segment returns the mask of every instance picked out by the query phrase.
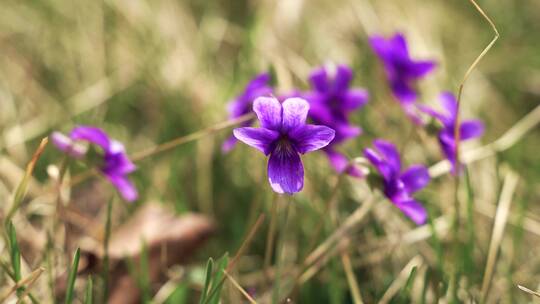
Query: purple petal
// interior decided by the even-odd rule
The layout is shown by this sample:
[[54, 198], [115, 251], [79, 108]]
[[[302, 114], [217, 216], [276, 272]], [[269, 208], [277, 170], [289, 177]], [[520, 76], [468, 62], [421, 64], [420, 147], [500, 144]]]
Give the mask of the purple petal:
[[94, 127], [88, 126], [78, 126], [71, 131], [70, 136], [73, 140], [84, 140], [96, 144], [102, 148], [106, 151], [108, 151], [110, 144], [110, 140], [108, 136], [102, 129]]
[[268, 176], [270, 184], [273, 190], [278, 193], [286, 193], [290, 194], [298, 192], [302, 190], [303, 186], [304, 172], [302, 163], [299, 155], [290, 144], [285, 142], [279, 144], [270, 156], [268, 164]]
[[426, 75], [434, 69], [436, 65], [435, 62], [431, 61], [418, 61], [416, 62], [415, 62], [411, 65], [410, 70], [411, 76], [415, 77], [416, 78], [420, 78]]
[[408, 168], [401, 176], [401, 180], [404, 184], [406, 190], [411, 194], [425, 187], [430, 181], [430, 177], [428, 171], [426, 167], [421, 165], [413, 165]]
[[105, 161], [105, 166], [103, 170], [114, 174], [123, 175], [130, 173], [136, 170], [135, 164], [130, 160], [125, 152], [124, 146], [119, 142], [115, 140], [111, 140], [110, 148], [108, 152], [104, 155]]
[[353, 77], [353, 73], [351, 69], [348, 67], [344, 65], [338, 65], [336, 69], [336, 73], [334, 79], [334, 91], [339, 92], [347, 90]]
[[324, 98], [323, 94], [314, 93], [316, 94], [306, 94], [306, 98], [309, 102], [310, 106], [308, 114], [310, 118], [314, 120], [316, 123], [323, 124], [330, 124], [334, 119], [332, 114], [328, 106], [323, 102]]
[[320, 125], [304, 125], [293, 130], [289, 133], [290, 139], [294, 141], [296, 150], [302, 154], [317, 150], [322, 148], [328, 145], [333, 139], [335, 135], [335, 131], [328, 127]]
[[350, 110], [354, 110], [363, 106], [367, 103], [368, 99], [368, 95], [369, 96], [367, 91], [362, 89], [351, 89], [346, 92], [346, 93], [343, 99], [342, 106], [346, 109]]
[[411, 103], [417, 100], [417, 94], [413, 88], [403, 79], [397, 79], [391, 82], [391, 89], [394, 95], [400, 102], [405, 103]]
[[326, 71], [324, 67], [323, 67], [315, 69], [311, 74], [310, 73], [309, 80], [311, 84], [317, 91], [321, 92], [325, 92], [329, 90], [328, 76]]
[[394, 174], [399, 174], [401, 167], [400, 157], [397, 148], [391, 143], [384, 140], [378, 139], [373, 142], [373, 144], [382, 155], [385, 161], [387, 162]]
[[334, 143], [338, 143], [344, 141], [344, 140], [356, 137], [362, 133], [362, 129], [359, 127], [348, 124], [342, 123], [334, 125], [333, 127], [335, 128], [336, 133], [333, 144]]
[[138, 193], [136, 188], [135, 187], [125, 176], [113, 175], [106, 174], [107, 179], [112, 183], [119, 192], [123, 199], [129, 202], [135, 201], [138, 197]]
[[365, 148], [367, 149], [364, 149], [364, 154], [366, 157], [371, 163], [378, 171], [383, 177], [386, 181], [391, 179], [393, 175], [393, 171], [390, 167], [387, 162], [386, 162], [380, 157], [378, 153], [373, 150], [369, 148]]
[[81, 144], [74, 141], [70, 138], [63, 134], [59, 132], [53, 132], [50, 137], [53, 144], [60, 150], [66, 153], [72, 157], [79, 159], [85, 155], [87, 151], [87, 147]]
[[409, 54], [407, 44], [404, 35], [401, 33], [396, 33], [390, 40], [393, 50], [404, 57], [409, 57]]
[[484, 133], [484, 124], [479, 120], [469, 120], [461, 123], [460, 130], [460, 139], [462, 140], [466, 140], [479, 137]]
[[246, 92], [248, 92], [252, 90], [267, 86], [271, 78], [269, 74], [269, 73], [264, 72], [259, 74], [248, 83], [246, 87]]
[[440, 121], [444, 124], [447, 120], [447, 117], [441, 113], [426, 105], [418, 104], [417, 107], [419, 110]]
[[332, 166], [335, 170], [336, 171], [340, 173], [344, 171], [347, 167], [349, 162], [347, 158], [342, 154], [330, 148], [323, 149], [326, 154]]
[[238, 128], [233, 130], [233, 133], [236, 138], [244, 143], [257, 149], [264, 153], [266, 155], [270, 154], [271, 150], [272, 143], [279, 137], [279, 133], [270, 129], [260, 128], [245, 127], [243, 128]]
[[253, 109], [257, 116], [263, 128], [274, 130], [280, 130], [282, 123], [282, 106], [276, 98], [270, 97], [258, 97], [254, 102]]
[[282, 128], [282, 132], [286, 133], [300, 127], [304, 126], [307, 116], [309, 110], [309, 106], [308, 102], [304, 99], [300, 98], [290, 98], [285, 100], [282, 105], [283, 109], [282, 118], [283, 116]]
[[450, 92], [445, 92], [440, 94], [439, 99], [440, 97], [441, 104], [448, 114], [447, 118], [453, 122], [454, 122], [456, 118], [458, 110], [458, 106], [457, 101], [453, 94]]
[[385, 62], [388, 57], [389, 53], [388, 44], [385, 38], [381, 36], [375, 35], [377, 36], [373, 36], [369, 37], [369, 43], [374, 52]]
[[424, 224], [427, 220], [427, 213], [426, 209], [422, 205], [422, 204], [417, 201], [413, 200], [409, 200], [407, 201], [402, 201], [396, 204], [397, 207], [408, 217], [414, 222], [418, 225]]
[[232, 135], [226, 139], [223, 143], [221, 148], [223, 153], [227, 153], [231, 151], [233, 149], [237, 142], [238, 141], [234, 135]]

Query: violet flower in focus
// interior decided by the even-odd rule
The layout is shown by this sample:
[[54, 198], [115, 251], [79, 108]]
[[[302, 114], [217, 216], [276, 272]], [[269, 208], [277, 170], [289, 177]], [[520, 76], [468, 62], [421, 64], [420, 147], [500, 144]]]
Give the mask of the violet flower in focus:
[[305, 124], [309, 109], [309, 105], [306, 100], [299, 98], [287, 98], [282, 104], [274, 97], [259, 97], [254, 101], [253, 109], [261, 124], [261, 128], [246, 127], [234, 129], [233, 134], [239, 140], [259, 150], [269, 157], [268, 164], [268, 176], [271, 187], [275, 192], [292, 194], [302, 190], [304, 182], [304, 171], [300, 155], [323, 148], [331, 142], [335, 135], [334, 130], [325, 126]]
[[[440, 102], [445, 112], [439, 112], [427, 106], [419, 105], [419, 109], [438, 120], [442, 123], [442, 127], [438, 135], [438, 139], [441, 146], [442, 150], [446, 157], [450, 161], [452, 168], [452, 173], [456, 175], [457, 159], [457, 148], [455, 134], [455, 130], [458, 113], [458, 104], [456, 99], [452, 93], [448, 92], [445, 92], [440, 95]], [[459, 137], [460, 141], [463, 141], [480, 137], [484, 132], [484, 124], [479, 120], [466, 120], [460, 121], [459, 130]]]
[[414, 104], [417, 99], [417, 93], [414, 87], [416, 81], [422, 78], [434, 69], [435, 65], [435, 61], [421, 60], [413, 60], [410, 55], [405, 38], [402, 33], [396, 33], [393, 37], [386, 39], [381, 36], [370, 36], [369, 42], [373, 50], [383, 63], [388, 80], [393, 94], [398, 100], [409, 117], [417, 124], [421, 124], [422, 122], [416, 112]]
[[364, 149], [364, 154], [381, 175], [383, 179], [383, 191], [385, 196], [391, 201], [407, 216], [418, 225], [424, 224], [427, 219], [427, 212], [420, 202], [416, 201], [412, 195], [426, 186], [430, 182], [430, 177], [427, 168], [421, 165], [413, 165], [402, 172], [400, 157], [396, 148], [392, 143], [379, 139], [373, 142], [376, 151], [369, 148]]
[[349, 175], [359, 177], [363, 176], [360, 169], [353, 166], [348, 166], [349, 162], [346, 156], [342, 154], [335, 149], [336, 145], [361, 134], [361, 128], [350, 124], [349, 119], [349, 115], [354, 111], [359, 109], [367, 103], [368, 99], [368, 93], [366, 90], [357, 88], [350, 88], [351, 81], [353, 77], [353, 73], [351, 69], [344, 65], [337, 65], [333, 75], [329, 69], [323, 67], [317, 69], [312, 72], [309, 79], [312, 87], [312, 91], [305, 94], [306, 99], [310, 102], [310, 107], [309, 116], [316, 124], [325, 125], [335, 130], [335, 136], [333, 140], [324, 150], [330, 162], [336, 171], [341, 173], [346, 170]]
[[[242, 94], [237, 97], [232, 101], [228, 105], [229, 119], [235, 119], [251, 112], [252, 108], [253, 102], [257, 97], [269, 95], [271, 94], [273, 90], [269, 85], [271, 78], [268, 73], [261, 73], [251, 80], [247, 85]], [[238, 140], [232, 135], [227, 139], [226, 139], [222, 146], [222, 151], [226, 153], [233, 149], [237, 141]], [[251, 125], [253, 121], [251, 120], [243, 123], [241, 126], [245, 127]]]
[[58, 132], [51, 133], [51, 139], [53, 143], [58, 149], [75, 158], [79, 159], [85, 156], [89, 147], [81, 143], [86, 142], [94, 144], [98, 146], [103, 150], [102, 161], [99, 168], [104, 175], [116, 188], [124, 199], [130, 202], [136, 200], [138, 196], [137, 190], [132, 183], [128, 180], [127, 175], [135, 170], [136, 166], [129, 160], [122, 143], [110, 138], [104, 131], [98, 128], [89, 126], [78, 126], [72, 130], [68, 136]]

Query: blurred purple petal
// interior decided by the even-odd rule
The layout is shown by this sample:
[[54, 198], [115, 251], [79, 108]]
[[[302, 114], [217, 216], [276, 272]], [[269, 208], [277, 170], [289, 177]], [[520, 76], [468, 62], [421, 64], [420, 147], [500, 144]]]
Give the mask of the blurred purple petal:
[[398, 174], [401, 169], [401, 163], [399, 154], [397, 148], [391, 143], [387, 141], [380, 139], [376, 139], [373, 143], [386, 162], [387, 162], [394, 174]]
[[69, 137], [59, 132], [53, 132], [50, 137], [53, 144], [60, 150], [65, 153], [66, 153], [72, 157], [79, 159], [85, 155], [87, 151], [87, 147], [80, 143], [75, 142]]
[[406, 189], [409, 193], [413, 193], [420, 190], [429, 184], [430, 178], [428, 171], [426, 167], [421, 165], [412, 165], [401, 175], [401, 179]]
[[336, 74], [334, 78], [334, 82], [333, 86], [335, 91], [344, 91], [348, 89], [351, 81], [353, 77], [353, 70], [348, 67], [344, 65], [338, 65], [336, 68]]
[[369, 95], [367, 91], [363, 89], [351, 89], [347, 91], [345, 95], [342, 103], [343, 107], [349, 110], [353, 110], [359, 108], [363, 106], [367, 103]]
[[268, 163], [268, 176], [271, 186], [275, 192], [292, 194], [301, 191], [303, 187], [304, 172], [302, 163], [299, 155], [290, 144], [285, 142], [286, 143], [279, 143], [271, 154]]
[[323, 66], [322, 68], [318, 68], [316, 69], [310, 74], [309, 79], [310, 82], [315, 89], [320, 92], [324, 92], [328, 90], [329, 89], [329, 85], [328, 76], [325, 68]]
[[129, 202], [135, 201], [138, 197], [138, 193], [136, 188], [135, 187], [125, 176], [121, 175], [116, 175], [104, 174], [107, 178], [115, 187], [120, 193], [123, 199]]
[[320, 149], [328, 145], [333, 139], [335, 135], [335, 131], [329, 127], [318, 125], [305, 125], [298, 128], [289, 133], [290, 138], [294, 143], [297, 151], [302, 154]]
[[448, 114], [448, 117], [447, 115], [449, 121], [455, 121], [458, 111], [458, 106], [457, 101], [453, 94], [450, 92], [443, 92], [445, 93], [441, 93], [439, 97], [442, 105], [445, 110]]
[[106, 133], [101, 129], [96, 127], [86, 126], [78, 126], [71, 131], [70, 136], [73, 140], [84, 140], [96, 144], [102, 148], [106, 151], [109, 149], [110, 141]]
[[253, 109], [257, 116], [263, 128], [275, 130], [277, 131], [281, 129], [282, 121], [282, 106], [276, 98], [270, 97], [258, 97], [254, 102]]
[[378, 153], [373, 150], [369, 148], [365, 148], [367, 149], [364, 149], [364, 154], [365, 156], [370, 162], [379, 172], [383, 177], [386, 180], [390, 180], [394, 174], [394, 171], [388, 164]]
[[421, 225], [427, 222], [427, 212], [425, 208], [418, 202], [414, 200], [409, 200], [407, 201], [403, 201], [395, 204], [407, 217], [408, 217], [414, 222], [418, 225]]
[[270, 154], [273, 142], [279, 137], [279, 133], [270, 129], [260, 128], [244, 127], [246, 128], [238, 128], [233, 130], [233, 133], [236, 138], [237, 139], [261, 151], [266, 155]]
[[223, 153], [227, 153], [231, 151], [233, 149], [237, 142], [238, 141], [234, 135], [231, 135], [224, 141], [221, 148]]
[[426, 75], [430, 72], [436, 67], [436, 63], [432, 61], [416, 61], [411, 68], [411, 75], [412, 75], [416, 78], [420, 78]]
[[309, 109], [309, 104], [305, 99], [299, 98], [289, 98], [283, 102], [282, 106], [283, 108], [282, 113], [282, 117], [283, 121], [281, 127], [283, 132], [287, 132], [294, 129], [302, 126], [305, 124]]
[[461, 123], [460, 130], [460, 139], [462, 140], [466, 140], [476, 138], [481, 136], [484, 132], [484, 124], [479, 120], [469, 120]]

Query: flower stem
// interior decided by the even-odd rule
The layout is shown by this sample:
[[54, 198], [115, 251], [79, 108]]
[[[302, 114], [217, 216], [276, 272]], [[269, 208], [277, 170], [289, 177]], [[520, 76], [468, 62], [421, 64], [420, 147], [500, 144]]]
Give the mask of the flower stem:
[[280, 227], [281, 227], [279, 234], [279, 239], [276, 256], [275, 276], [273, 288], [272, 293], [272, 303], [275, 304], [280, 303], [280, 295], [279, 295], [281, 284], [280, 280], [283, 263], [284, 255], [284, 248], [286, 233], [290, 215], [291, 206], [293, 202], [293, 197], [290, 195], [287, 204], [285, 207], [285, 213], [282, 218]]

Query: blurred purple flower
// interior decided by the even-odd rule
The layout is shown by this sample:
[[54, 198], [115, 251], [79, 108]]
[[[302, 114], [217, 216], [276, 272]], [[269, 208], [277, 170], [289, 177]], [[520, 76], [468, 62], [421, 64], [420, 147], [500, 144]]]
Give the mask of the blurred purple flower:
[[[261, 96], [270, 95], [273, 90], [269, 85], [271, 77], [268, 73], [261, 73], [251, 80], [247, 85], [242, 94], [238, 96], [228, 104], [229, 119], [235, 119], [251, 112], [253, 103], [256, 98]], [[226, 153], [233, 149], [237, 141], [235, 137], [232, 135], [222, 144], [222, 151]], [[243, 127], [251, 125], [253, 121], [253, 119], [242, 124]]]
[[379, 139], [373, 142], [376, 151], [369, 148], [364, 149], [364, 154], [381, 175], [383, 179], [384, 195], [389, 199], [407, 216], [418, 225], [424, 224], [427, 219], [427, 212], [420, 202], [416, 201], [412, 195], [426, 186], [430, 182], [430, 177], [426, 167], [419, 165], [412, 165], [402, 173], [399, 153], [396, 148], [392, 143]]
[[275, 192], [292, 194], [302, 190], [304, 181], [304, 171], [300, 155], [323, 148], [331, 142], [335, 135], [335, 131], [326, 126], [314, 125], [309, 125], [305, 123], [310, 106], [306, 100], [299, 98], [290, 98], [281, 103], [274, 97], [259, 97], [254, 101], [253, 109], [261, 124], [260, 128], [245, 127], [236, 129], [232, 132], [237, 139], [259, 150], [269, 157], [268, 166], [268, 176], [271, 187]]
[[125, 200], [130, 202], [136, 200], [138, 196], [137, 190], [127, 177], [128, 174], [135, 171], [136, 167], [129, 159], [122, 144], [114, 139], [110, 139], [108, 135], [102, 130], [98, 128], [89, 126], [78, 126], [70, 132], [69, 137], [59, 132], [52, 132], [51, 139], [54, 145], [60, 150], [75, 158], [79, 159], [85, 156], [88, 148], [80, 142], [86, 142], [94, 144], [100, 147], [103, 151], [103, 158], [99, 168], [105, 176], [117, 189]]
[[404, 110], [415, 123], [421, 124], [421, 120], [417, 114], [414, 104], [417, 98], [417, 93], [414, 87], [415, 81], [425, 76], [435, 68], [435, 61], [419, 61], [413, 60], [410, 56], [405, 38], [402, 33], [396, 33], [393, 37], [386, 39], [381, 36], [370, 36], [369, 42], [376, 55], [380, 58], [385, 68], [386, 73], [392, 92], [401, 104]]
[[309, 116], [316, 124], [325, 125], [335, 130], [335, 136], [333, 140], [324, 150], [334, 169], [339, 172], [347, 171], [348, 174], [359, 177], [362, 177], [361, 171], [353, 166], [348, 166], [349, 162], [346, 157], [335, 149], [336, 145], [361, 134], [361, 128], [350, 124], [349, 119], [349, 115], [354, 111], [359, 109], [367, 103], [368, 99], [368, 93], [366, 90], [357, 88], [350, 88], [351, 81], [353, 77], [353, 73], [351, 69], [344, 65], [338, 65], [335, 70], [335, 73], [324, 67], [319, 68], [313, 71], [309, 78], [313, 90], [305, 94], [306, 99], [310, 102], [310, 107]]
[[[419, 109], [438, 120], [442, 123], [442, 127], [438, 135], [439, 142], [446, 157], [450, 162], [452, 167], [452, 173], [456, 175], [456, 161], [456, 150], [457, 148], [455, 134], [455, 129], [457, 121], [458, 109], [457, 101], [453, 94], [449, 92], [445, 92], [440, 95], [440, 102], [445, 112], [439, 112], [427, 106], [419, 105]], [[484, 133], [484, 124], [479, 120], [467, 120], [463, 121], [460, 121], [459, 130], [459, 137], [460, 141], [463, 141], [479, 137]]]

